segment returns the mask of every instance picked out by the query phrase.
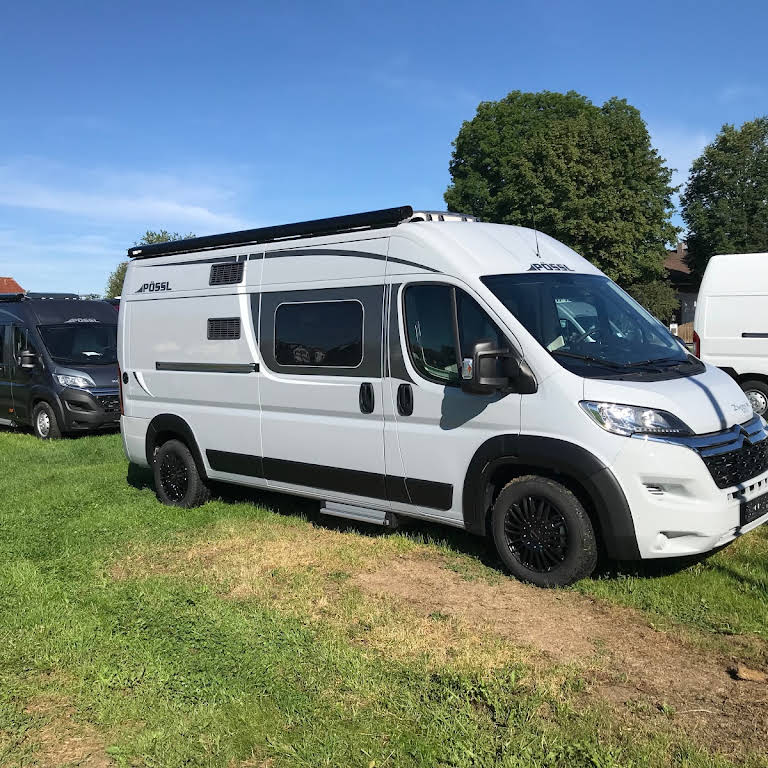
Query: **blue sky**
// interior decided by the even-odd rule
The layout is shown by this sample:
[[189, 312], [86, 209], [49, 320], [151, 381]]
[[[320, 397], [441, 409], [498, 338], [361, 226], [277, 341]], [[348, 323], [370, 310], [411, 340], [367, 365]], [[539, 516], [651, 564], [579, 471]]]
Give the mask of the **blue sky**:
[[203, 234], [403, 204], [442, 209], [452, 140], [480, 101], [502, 98], [509, 90], [577, 90], [599, 104], [613, 95], [626, 98], [642, 112], [658, 149], [683, 181], [690, 163], [725, 121], [739, 123], [768, 112], [768, 65], [765, 54], [768, 2], [448, 2], [143, 2], [23, 2], [4, 3], [0, 33], [0, 275], [13, 275], [29, 290], [103, 291], [108, 274], [146, 228]]

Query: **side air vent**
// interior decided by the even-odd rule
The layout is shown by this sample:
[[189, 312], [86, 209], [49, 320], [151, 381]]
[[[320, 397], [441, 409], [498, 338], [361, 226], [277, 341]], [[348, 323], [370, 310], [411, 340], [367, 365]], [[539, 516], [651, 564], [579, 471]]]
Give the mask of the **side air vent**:
[[234, 262], [230, 263], [216, 264], [211, 266], [209, 285], [213, 286], [217, 285], [236, 284], [241, 283], [243, 276], [244, 262]]
[[241, 334], [241, 322], [240, 318], [210, 318], [207, 322], [207, 336], [208, 340], [232, 340], [239, 339]]

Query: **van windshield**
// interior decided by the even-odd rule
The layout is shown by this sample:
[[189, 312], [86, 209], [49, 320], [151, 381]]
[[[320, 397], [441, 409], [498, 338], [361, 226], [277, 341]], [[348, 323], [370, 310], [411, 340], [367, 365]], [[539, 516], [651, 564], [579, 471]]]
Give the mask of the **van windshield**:
[[596, 378], [645, 372], [660, 373], [674, 370], [676, 375], [689, 375], [703, 371], [703, 365], [686, 351], [671, 333], [656, 319], [608, 278], [600, 275], [549, 273], [513, 274], [482, 277], [482, 281], [539, 342], [560, 364], [582, 376]]
[[117, 325], [101, 323], [66, 323], [40, 326], [39, 330], [44, 343], [52, 359], [58, 363], [80, 365], [102, 365], [115, 364], [117, 360]]

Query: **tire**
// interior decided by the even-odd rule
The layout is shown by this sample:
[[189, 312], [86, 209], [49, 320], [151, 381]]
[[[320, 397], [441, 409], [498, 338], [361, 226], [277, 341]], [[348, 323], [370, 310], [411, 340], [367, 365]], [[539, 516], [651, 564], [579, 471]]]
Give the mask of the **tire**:
[[514, 479], [501, 490], [493, 506], [491, 523], [494, 542], [498, 553], [504, 564], [517, 579], [542, 587], [557, 587], [566, 586], [588, 576], [594, 571], [597, 561], [597, 542], [592, 524], [583, 506], [572, 492], [559, 483], [544, 477], [529, 475]]
[[755, 413], [768, 418], [768, 385], [762, 381], [756, 380], [748, 380], [741, 383], [740, 386], [747, 396]]
[[43, 440], [54, 439], [60, 439], [62, 434], [54, 409], [46, 402], [41, 402], [34, 406], [32, 424], [34, 433], [36, 437]]
[[162, 444], [156, 453], [153, 467], [155, 488], [157, 497], [164, 505], [191, 508], [201, 506], [209, 500], [210, 492], [205, 480], [201, 477], [191, 452], [185, 444], [178, 440], [170, 440]]

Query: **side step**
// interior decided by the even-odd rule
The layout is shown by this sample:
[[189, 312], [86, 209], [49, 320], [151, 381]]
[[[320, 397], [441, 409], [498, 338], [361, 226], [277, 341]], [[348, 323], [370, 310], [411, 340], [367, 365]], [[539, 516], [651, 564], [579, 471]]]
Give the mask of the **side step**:
[[379, 525], [393, 530], [398, 527], [398, 520], [396, 515], [392, 512], [361, 507], [357, 506], [327, 501], [321, 505], [321, 513], [332, 516], [354, 520], [371, 524]]

